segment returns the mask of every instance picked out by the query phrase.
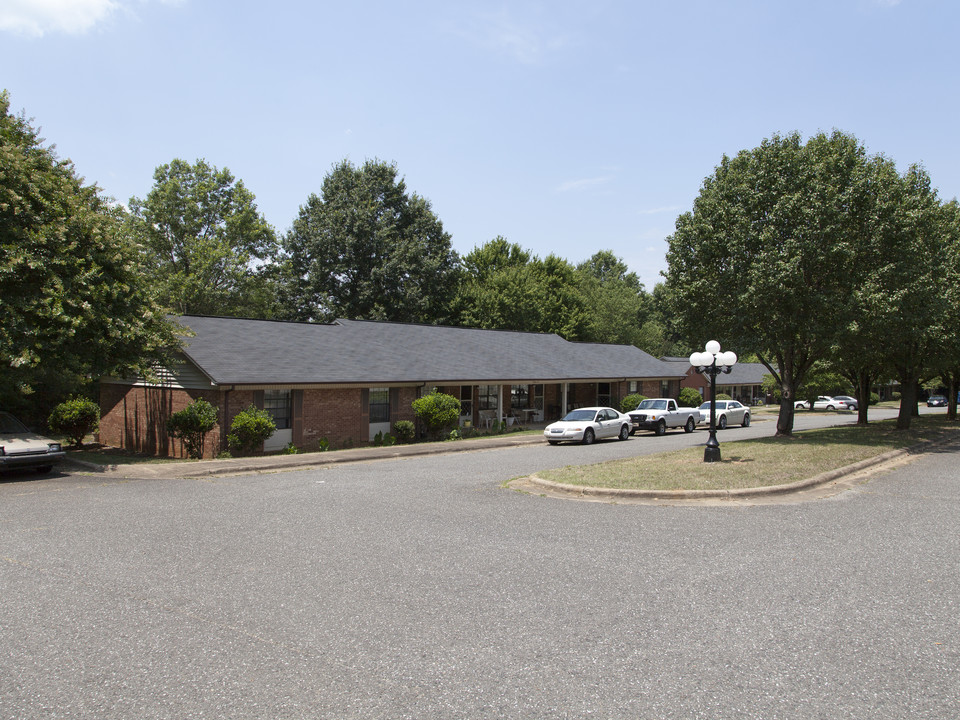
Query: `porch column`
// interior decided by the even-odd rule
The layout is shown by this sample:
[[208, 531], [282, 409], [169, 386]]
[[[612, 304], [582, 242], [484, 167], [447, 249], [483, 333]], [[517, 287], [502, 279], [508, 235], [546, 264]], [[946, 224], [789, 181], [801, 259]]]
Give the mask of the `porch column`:
[[503, 410], [503, 384], [496, 386], [498, 387], [497, 398], [497, 407], [498, 423], [502, 423], [504, 421]]
[[565, 416], [567, 412], [568, 400], [568, 383], [564, 382], [562, 385], [562, 399], [561, 414], [561, 418]]

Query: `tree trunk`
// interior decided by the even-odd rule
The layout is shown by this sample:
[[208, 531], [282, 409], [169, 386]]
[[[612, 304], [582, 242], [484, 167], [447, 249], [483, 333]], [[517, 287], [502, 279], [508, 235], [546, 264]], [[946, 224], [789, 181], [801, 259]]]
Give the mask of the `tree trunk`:
[[781, 381], [781, 395], [780, 408], [777, 423], [776, 436], [792, 436], [795, 410], [794, 405], [795, 399], [792, 384], [786, 381]]
[[948, 420], [957, 421], [957, 402], [958, 386], [960, 386], [960, 368], [948, 373], [948, 405], [947, 416]]
[[900, 388], [901, 394], [900, 407], [896, 425], [897, 430], [905, 430], [909, 429], [911, 419], [917, 410], [917, 374], [905, 370], [901, 370], [900, 375]]
[[857, 372], [856, 392], [858, 403], [858, 425], [868, 425], [868, 412], [870, 397], [870, 374], [866, 371]]

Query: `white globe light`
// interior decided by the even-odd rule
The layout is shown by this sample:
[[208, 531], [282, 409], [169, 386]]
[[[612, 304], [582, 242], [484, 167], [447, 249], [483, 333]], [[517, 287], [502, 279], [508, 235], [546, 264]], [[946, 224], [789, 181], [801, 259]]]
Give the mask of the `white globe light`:
[[692, 366], [696, 367], [701, 365], [700, 361], [700, 357], [701, 353], [699, 352], [695, 352], [690, 355], [689, 361]]
[[713, 355], [718, 354], [721, 350], [720, 343], [714, 340], [710, 340], [712, 341], [707, 342], [705, 348], [707, 352]]
[[735, 365], [737, 361], [737, 357], [735, 353], [731, 351], [720, 353], [720, 357], [718, 359], [719, 364], [726, 366], [731, 366]]

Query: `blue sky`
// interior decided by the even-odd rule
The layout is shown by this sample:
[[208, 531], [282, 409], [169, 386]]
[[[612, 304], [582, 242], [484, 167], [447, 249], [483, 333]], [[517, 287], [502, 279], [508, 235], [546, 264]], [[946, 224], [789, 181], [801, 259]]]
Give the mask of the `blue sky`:
[[61, 156], [73, 159], [79, 173], [122, 202], [149, 192], [155, 167], [178, 157], [228, 167], [256, 196], [259, 209], [282, 235], [335, 162], [376, 158], [395, 162], [409, 189], [427, 198], [462, 254], [500, 234], [543, 257], [552, 252], [577, 263], [600, 249], [613, 249], [651, 290], [665, 264], [666, 238], [723, 155], [754, 147], [774, 133], [844, 130], [903, 169], [913, 162], [924, 165], [944, 200], [960, 196], [960, 143], [957, 139], [960, 4], [954, 0], [734, 0], [542, 2], [251, 2], [242, 0], [0, 0], [1, 87], [10, 90], [12, 109], [33, 118]]

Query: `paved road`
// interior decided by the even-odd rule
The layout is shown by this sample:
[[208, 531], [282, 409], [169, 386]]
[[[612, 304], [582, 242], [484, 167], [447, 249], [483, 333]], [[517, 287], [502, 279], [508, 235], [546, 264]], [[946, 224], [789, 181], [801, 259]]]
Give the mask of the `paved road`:
[[504, 490], [501, 482], [550, 464], [581, 462], [582, 452], [619, 453], [690, 436], [676, 435], [580, 448], [536, 446], [315, 468], [310, 471], [191, 480], [138, 480], [72, 475], [0, 482], [0, 718], [646, 718], [944, 718], [960, 716], [960, 477], [956, 448], [946, 448], [832, 498], [809, 503], [744, 507], [628, 506], [555, 500]]

